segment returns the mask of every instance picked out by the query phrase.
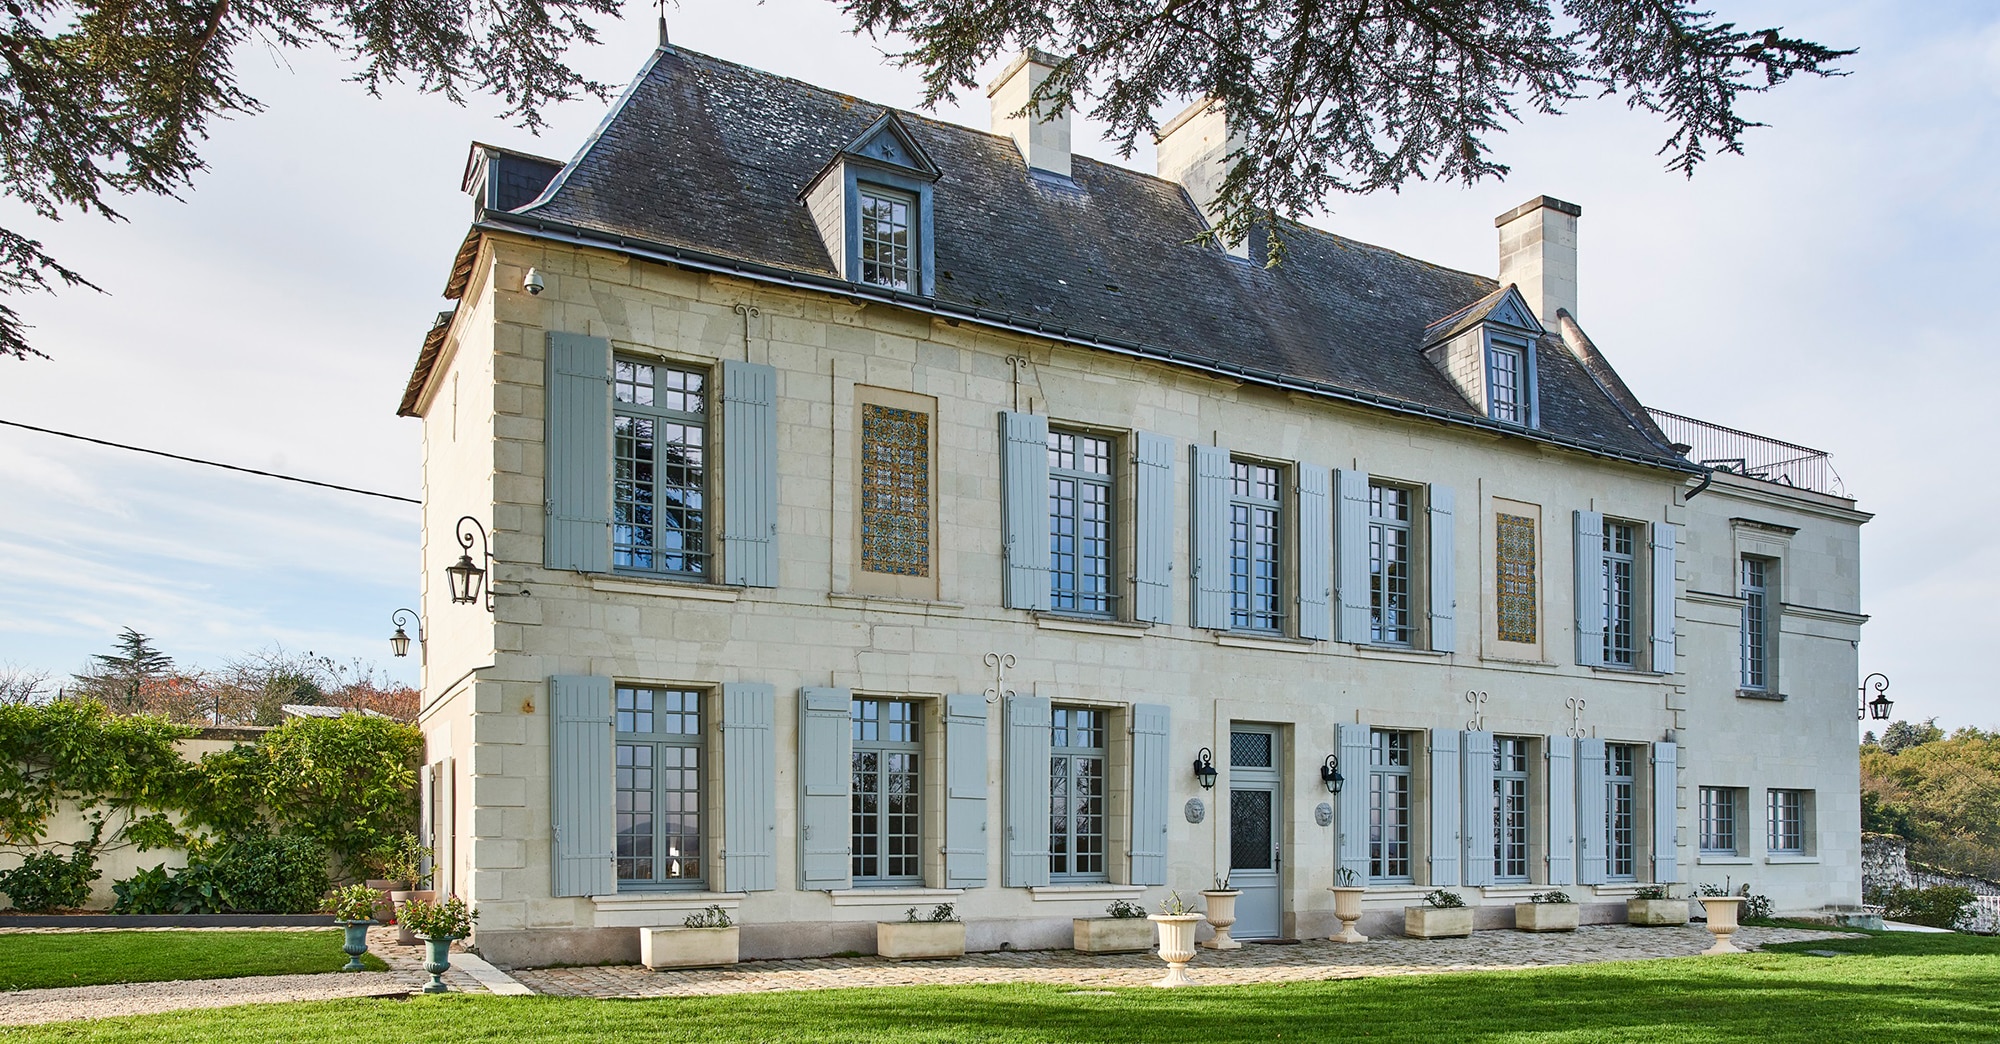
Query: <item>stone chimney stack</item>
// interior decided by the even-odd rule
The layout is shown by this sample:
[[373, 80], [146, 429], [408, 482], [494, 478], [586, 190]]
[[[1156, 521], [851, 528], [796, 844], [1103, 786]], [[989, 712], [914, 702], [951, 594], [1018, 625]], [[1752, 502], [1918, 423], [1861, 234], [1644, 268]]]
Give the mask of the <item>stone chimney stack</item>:
[[1515, 283], [1542, 323], [1551, 330], [1556, 329], [1558, 308], [1576, 317], [1578, 306], [1578, 224], [1581, 206], [1542, 195], [1499, 216], [1495, 222], [1499, 232], [1499, 283]]
[[1040, 51], [1030, 50], [1015, 58], [987, 88], [991, 109], [991, 131], [1011, 137], [1030, 168], [1070, 178], [1072, 172], [1071, 125], [1069, 111], [1054, 114], [1026, 112], [1033, 91], [1046, 80], [1060, 59]]
[[[1228, 157], [1243, 146], [1242, 136], [1231, 128], [1222, 103], [1210, 100], [1196, 102], [1162, 129], [1157, 136], [1156, 173], [1160, 178], [1180, 183], [1212, 228], [1220, 217], [1217, 200], [1229, 163]], [[1248, 258], [1247, 242], [1224, 244], [1229, 253], [1240, 258]]]

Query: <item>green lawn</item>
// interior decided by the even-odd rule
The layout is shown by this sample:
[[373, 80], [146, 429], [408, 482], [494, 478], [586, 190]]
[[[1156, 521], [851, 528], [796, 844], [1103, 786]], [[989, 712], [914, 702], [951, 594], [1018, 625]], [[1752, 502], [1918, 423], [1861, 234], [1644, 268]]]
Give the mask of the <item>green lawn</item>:
[[[0, 990], [338, 971], [348, 958], [341, 951], [342, 931], [331, 929], [308, 931], [140, 931], [0, 935]], [[371, 954], [364, 959], [373, 971], [387, 968]]]

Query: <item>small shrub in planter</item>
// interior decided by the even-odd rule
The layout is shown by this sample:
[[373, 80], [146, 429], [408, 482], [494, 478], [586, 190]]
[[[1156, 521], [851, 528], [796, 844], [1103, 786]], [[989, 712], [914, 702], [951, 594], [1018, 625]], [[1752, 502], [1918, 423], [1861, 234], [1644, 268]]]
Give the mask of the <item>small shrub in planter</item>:
[[16, 909], [29, 914], [80, 908], [89, 901], [92, 883], [102, 875], [95, 865], [96, 847], [101, 835], [101, 827], [97, 827], [88, 841], [75, 845], [67, 858], [52, 851], [31, 852], [18, 867], [0, 873], [0, 894], [7, 895]]
[[1434, 938], [1471, 936], [1474, 928], [1474, 912], [1457, 893], [1437, 888], [1424, 896], [1425, 905], [1405, 907], [1405, 935], [1417, 938]]
[[1092, 953], [1138, 952], [1153, 948], [1154, 932], [1143, 907], [1128, 900], [1114, 900], [1106, 909], [1106, 918], [1073, 918], [1073, 946], [1077, 951]]
[[433, 979], [422, 988], [424, 993], [440, 993], [450, 991], [442, 977], [449, 968], [450, 943], [470, 934], [476, 915], [459, 897], [453, 896], [439, 902], [416, 899], [409, 900], [399, 909], [399, 922], [425, 941], [427, 949], [424, 969]]
[[1637, 926], [1676, 926], [1687, 925], [1689, 918], [1689, 907], [1687, 901], [1669, 898], [1665, 886], [1654, 885], [1640, 888], [1628, 901], [1628, 923]]
[[714, 904], [689, 914], [680, 928], [641, 928], [641, 963], [650, 969], [711, 967], [737, 964], [739, 957], [739, 932], [727, 910]]
[[373, 915], [382, 898], [380, 891], [358, 883], [329, 893], [322, 905], [322, 910], [331, 914], [344, 929], [345, 935], [343, 950], [351, 959], [342, 971], [359, 971], [365, 968], [361, 958], [367, 951], [366, 929], [375, 923]]
[[877, 953], [891, 960], [934, 959], [962, 956], [965, 951], [965, 926], [956, 916], [953, 904], [944, 903], [936, 905], [926, 916], [920, 917], [914, 906], [907, 911], [905, 920], [900, 922], [877, 922]]
[[1558, 889], [1532, 895], [1529, 902], [1514, 904], [1516, 929], [1530, 932], [1575, 931], [1579, 924], [1580, 909], [1567, 894]]

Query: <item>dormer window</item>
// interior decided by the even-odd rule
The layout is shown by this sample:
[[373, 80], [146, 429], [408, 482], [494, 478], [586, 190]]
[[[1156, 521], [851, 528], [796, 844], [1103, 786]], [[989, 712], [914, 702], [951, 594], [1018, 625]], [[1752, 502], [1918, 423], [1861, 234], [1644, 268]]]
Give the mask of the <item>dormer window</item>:
[[934, 293], [931, 222], [933, 185], [941, 175], [895, 113], [886, 113], [844, 149], [807, 186], [800, 196], [820, 233], [836, 272], [844, 280], [900, 292], [927, 295]]
[[857, 185], [859, 216], [858, 281], [899, 290], [911, 290], [918, 284], [918, 272], [913, 264], [915, 258], [917, 199], [909, 194], [862, 183]]
[[1424, 354], [1481, 415], [1498, 422], [1530, 428], [1539, 427], [1539, 401], [1535, 345], [1544, 332], [1513, 285], [1508, 285], [1432, 324], [1426, 331]]
[[1525, 394], [1526, 346], [1501, 337], [1488, 337], [1487, 353], [1488, 391], [1488, 414], [1492, 419], [1514, 423], [1526, 423], [1528, 408]]

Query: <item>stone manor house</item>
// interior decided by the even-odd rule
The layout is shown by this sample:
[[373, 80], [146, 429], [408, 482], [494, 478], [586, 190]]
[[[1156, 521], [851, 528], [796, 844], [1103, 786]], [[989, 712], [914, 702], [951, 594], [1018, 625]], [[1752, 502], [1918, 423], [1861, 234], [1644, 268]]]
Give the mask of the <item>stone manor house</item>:
[[[873, 922], [953, 902], [975, 949], [1068, 946], [1071, 918], [1194, 892], [1229, 873], [1245, 938], [1328, 935], [1337, 872], [1369, 885], [1367, 931], [1385, 931], [1427, 889], [1453, 888], [1499, 927], [1522, 895], [1558, 886], [1607, 921], [1641, 885], [1747, 884], [1791, 912], [1859, 902], [1856, 738], [1859, 513], [1818, 452], [1647, 409], [1578, 323], [1578, 206], [1543, 196], [1500, 216], [1498, 278], [1451, 270], [1311, 228], [1286, 226], [1283, 264], [1265, 267], [1266, 244], [1202, 241], [1231, 140], [1227, 112], [1198, 104], [1162, 130], [1155, 174], [1072, 155], [1068, 119], [1020, 115], [1049, 58], [1024, 54], [991, 87], [992, 133], [952, 125], [664, 45], [568, 163], [475, 144], [464, 179], [475, 213], [399, 411], [423, 422], [424, 826], [438, 853], [438, 885], [476, 903], [480, 951], [508, 965], [634, 958], [638, 932], [719, 903], [741, 924], [744, 957], [873, 951]], [[460, 556], [483, 573], [463, 604], [445, 586]]]

